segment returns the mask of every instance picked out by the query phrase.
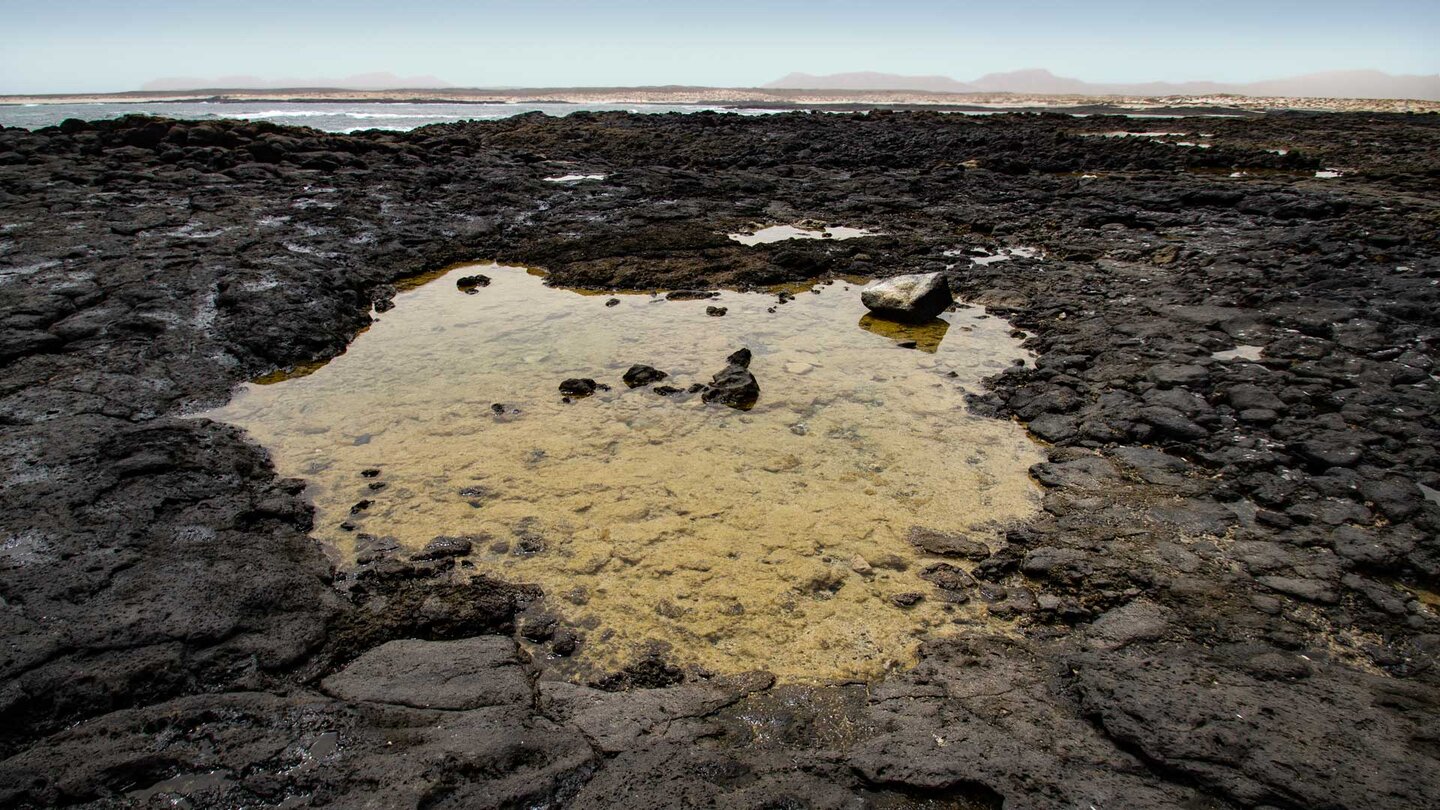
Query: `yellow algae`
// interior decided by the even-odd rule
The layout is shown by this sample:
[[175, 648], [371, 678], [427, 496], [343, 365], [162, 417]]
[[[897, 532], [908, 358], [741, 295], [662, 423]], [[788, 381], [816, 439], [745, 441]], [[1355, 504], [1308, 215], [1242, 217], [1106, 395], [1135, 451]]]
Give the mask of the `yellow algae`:
[[[317, 511], [315, 535], [352, 561], [356, 539], [341, 523], [416, 551], [440, 535], [473, 537], [472, 571], [542, 586], [550, 609], [584, 634], [576, 659], [591, 667], [617, 667], [658, 642], [671, 660], [728, 674], [763, 668], [792, 683], [866, 678], [913, 662], [919, 641], [979, 618], [979, 608], [948, 604], [920, 574], [928, 562], [904, 538], [913, 525], [966, 533], [989, 541], [999, 527], [1031, 516], [1038, 498], [1026, 470], [1042, 456], [1016, 424], [969, 415], [962, 394], [1023, 355], [1006, 322], [964, 305], [944, 315], [947, 327], [921, 326], [925, 353], [897, 347], [898, 334], [863, 319], [859, 286], [830, 285], [780, 305], [772, 294], [726, 292], [712, 300], [670, 301], [651, 295], [619, 295], [619, 304], [554, 288], [526, 270], [486, 264], [460, 267], [407, 292], [339, 357], [307, 376], [241, 389], [231, 403], [204, 416], [241, 425], [269, 449], [281, 474], [305, 477]], [[626, 388], [620, 377], [631, 364], [648, 364], [671, 375], [660, 384], [680, 388], [706, 381], [741, 347], [750, 348], [761, 394], [753, 411], [702, 403], [700, 396]], [[558, 382], [584, 376], [613, 387], [588, 398], [563, 403]], [[493, 280], [472, 296], [456, 290], [454, 279], [479, 271]], [[926, 598], [904, 609], [892, 597], [916, 592]], [[706, 316], [711, 306], [727, 307], [724, 317]]]

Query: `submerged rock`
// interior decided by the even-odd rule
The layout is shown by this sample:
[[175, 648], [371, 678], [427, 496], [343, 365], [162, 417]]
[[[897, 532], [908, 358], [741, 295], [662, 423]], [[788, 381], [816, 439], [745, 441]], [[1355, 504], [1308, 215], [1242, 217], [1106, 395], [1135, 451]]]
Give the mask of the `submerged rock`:
[[608, 390], [608, 386], [598, 384], [592, 378], [569, 378], [559, 383], [559, 391], [564, 395], [571, 397], [586, 397], [592, 395], [598, 390]]
[[471, 538], [462, 536], [437, 536], [412, 558], [417, 561], [424, 561], [435, 560], [450, 557], [456, 557], [468, 555], [474, 546]]
[[753, 407], [758, 399], [760, 391], [757, 380], [748, 368], [752, 356], [750, 350], [742, 348], [727, 357], [728, 366], [713, 377], [710, 385], [703, 387], [702, 400], [707, 403], [717, 402], [736, 409], [747, 410]]
[[943, 274], [937, 273], [902, 275], [878, 283], [862, 292], [862, 303], [878, 317], [904, 322], [923, 323], [936, 317], [953, 303], [953, 298]]
[[659, 370], [647, 365], [637, 364], [631, 366], [624, 374], [622, 379], [629, 388], [635, 388], [651, 384], [666, 379], [669, 375], [665, 372]]

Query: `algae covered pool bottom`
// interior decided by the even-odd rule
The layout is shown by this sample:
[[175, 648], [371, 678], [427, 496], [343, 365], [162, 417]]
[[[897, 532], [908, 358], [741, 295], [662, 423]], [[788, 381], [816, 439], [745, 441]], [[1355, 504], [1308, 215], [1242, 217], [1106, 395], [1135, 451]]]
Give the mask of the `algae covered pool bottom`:
[[[371, 543], [417, 552], [439, 536], [470, 538], [469, 570], [544, 588], [546, 608], [580, 636], [575, 668], [615, 669], [658, 647], [670, 661], [728, 674], [763, 668], [792, 683], [866, 678], [913, 662], [919, 641], [979, 620], [980, 609], [948, 600], [920, 575], [932, 562], [906, 540], [913, 526], [966, 534], [989, 543], [1000, 527], [1032, 515], [1038, 498], [1026, 470], [1043, 457], [1017, 424], [968, 414], [963, 394], [1024, 355], [1005, 322], [963, 305], [926, 326], [907, 327], [867, 318], [857, 285], [834, 283], [795, 296], [727, 291], [710, 300], [671, 300], [651, 294], [600, 296], [553, 288], [525, 269], [486, 264], [460, 267], [406, 293], [339, 357], [306, 375], [242, 388], [229, 404], [203, 416], [240, 425], [269, 449], [280, 474], [306, 478], [317, 511], [315, 533], [345, 567]], [[724, 369], [727, 354], [748, 347], [761, 392], [753, 410], [734, 410], [682, 391]], [[620, 378], [633, 363], [658, 367], [679, 395], [627, 387]], [[612, 386], [590, 397], [564, 402], [557, 384], [579, 376]], [[493, 279], [471, 295], [457, 289], [456, 279], [479, 272]]]

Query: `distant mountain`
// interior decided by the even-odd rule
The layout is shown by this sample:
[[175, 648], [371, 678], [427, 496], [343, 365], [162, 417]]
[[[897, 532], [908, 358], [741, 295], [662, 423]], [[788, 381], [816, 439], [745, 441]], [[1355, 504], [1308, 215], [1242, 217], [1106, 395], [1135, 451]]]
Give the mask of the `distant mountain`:
[[1230, 94], [1253, 96], [1279, 96], [1333, 98], [1440, 100], [1440, 75], [1393, 75], [1374, 70], [1336, 71], [1248, 83], [1221, 83], [1212, 81], [1127, 83], [1094, 83], [1056, 75], [1045, 69], [1030, 69], [1011, 72], [988, 74], [970, 82], [962, 82], [942, 76], [911, 76], [877, 73], [848, 73], [825, 76], [793, 73], [763, 87], [777, 89], [848, 90], [912, 90], [962, 93], [971, 92], [1005, 92], [1048, 95], [1116, 95], [1151, 96]]
[[140, 88], [144, 91], [175, 91], [205, 89], [252, 89], [327, 88], [360, 90], [434, 89], [452, 87], [449, 83], [433, 76], [399, 76], [386, 72], [375, 72], [340, 77], [293, 77], [269, 79], [251, 75], [234, 75], [209, 78], [183, 77], [166, 77], [147, 82]]
[[[840, 73], [821, 76], [797, 72], [765, 85], [766, 88], [787, 88], [841, 90], [914, 90], [955, 93], [977, 92], [975, 87], [944, 76], [902, 76], [873, 72]], [[897, 81], [903, 82], [903, 86], [895, 86]]]

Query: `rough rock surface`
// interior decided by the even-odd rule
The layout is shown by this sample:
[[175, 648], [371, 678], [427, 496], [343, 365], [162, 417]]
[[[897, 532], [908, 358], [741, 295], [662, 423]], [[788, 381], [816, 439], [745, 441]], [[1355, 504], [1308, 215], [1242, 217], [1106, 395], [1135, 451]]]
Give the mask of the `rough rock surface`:
[[[0, 134], [0, 757], [0, 806], [100, 806], [185, 800], [192, 806], [573, 807], [785, 807], [1410, 808], [1431, 805], [1437, 789], [1440, 626], [1434, 598], [1440, 573], [1440, 385], [1438, 381], [1440, 121], [1433, 116], [1291, 114], [1167, 121], [1166, 130], [1210, 133], [1211, 149], [1089, 134], [1154, 125], [1105, 116], [1007, 115], [972, 118], [921, 113], [635, 116], [606, 112], [335, 135], [258, 123], [137, 118]], [[974, 547], [952, 544], [935, 589], [905, 599], [967, 599], [991, 618], [924, 645], [919, 666], [872, 684], [805, 688], [715, 677], [650, 659], [584, 686], [553, 682], [545, 647], [510, 660], [517, 614], [544, 603], [536, 590], [474, 577], [449, 553], [402, 561], [384, 537], [356, 537], [363, 564], [337, 571], [312, 539], [302, 482], [278, 479], [263, 452], [232, 427], [183, 417], [248, 378], [334, 356], [391, 301], [401, 279], [477, 257], [541, 266], [554, 285], [709, 292], [836, 276], [945, 273], [953, 293], [1022, 328], [1036, 362], [1004, 371], [970, 405], [977, 414], [1018, 419], [1051, 444], [1033, 476], [1045, 489], [1043, 513]], [[739, 246], [724, 234], [761, 220], [862, 225], [885, 236]], [[562, 187], [542, 179], [582, 164], [605, 180]], [[452, 656], [436, 644], [459, 640], [497, 655]], [[450, 674], [427, 681], [418, 660]]]
[[928, 273], [897, 276], [886, 279], [867, 288], [861, 293], [862, 303], [878, 317], [905, 322], [922, 323], [934, 319], [954, 302], [948, 282], [943, 273]]

